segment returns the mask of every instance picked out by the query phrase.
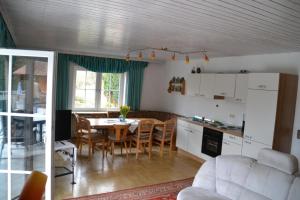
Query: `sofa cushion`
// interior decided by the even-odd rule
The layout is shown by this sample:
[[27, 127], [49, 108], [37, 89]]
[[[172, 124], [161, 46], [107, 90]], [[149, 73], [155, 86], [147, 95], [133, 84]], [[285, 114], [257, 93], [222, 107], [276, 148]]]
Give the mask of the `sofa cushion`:
[[245, 190], [250, 190], [241, 194], [241, 199], [246, 198], [251, 192], [256, 194], [256, 196], [262, 196], [258, 199], [265, 199], [280, 200], [287, 199], [290, 187], [294, 179], [294, 176], [283, 172], [274, 168], [264, 165], [256, 163], [251, 169], [248, 177], [244, 186]]
[[197, 173], [193, 182], [193, 185], [191, 186], [198, 187], [212, 191], [216, 192], [216, 159], [214, 158], [210, 159], [208, 159], [201, 167]]
[[290, 154], [288, 154], [284, 153], [269, 149], [263, 149], [259, 151], [257, 162], [264, 165], [275, 168], [289, 174], [293, 174], [297, 172], [298, 170], [298, 162], [296, 157]]
[[245, 184], [253, 164], [255, 163], [255, 160], [251, 158], [238, 156], [239, 155], [230, 155], [226, 156], [220, 156], [216, 158], [216, 190], [220, 195], [225, 196], [231, 199], [239, 199], [240, 196], [244, 188], [243, 188]]
[[288, 198], [288, 200], [299, 200], [300, 196], [300, 177], [296, 177], [298, 178], [295, 178], [291, 187], [290, 190]]
[[181, 190], [177, 196], [177, 200], [229, 200], [229, 199], [216, 193], [212, 191], [207, 190], [197, 187], [188, 187], [182, 190]]

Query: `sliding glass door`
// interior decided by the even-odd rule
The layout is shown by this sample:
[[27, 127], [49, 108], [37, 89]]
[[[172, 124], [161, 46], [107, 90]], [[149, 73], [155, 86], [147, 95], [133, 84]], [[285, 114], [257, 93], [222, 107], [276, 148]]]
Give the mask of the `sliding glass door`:
[[11, 49], [0, 49], [0, 187], [0, 199], [12, 199], [18, 196], [21, 191], [27, 176], [34, 170], [41, 171], [48, 175], [46, 190], [45, 195], [47, 200], [51, 199], [51, 181], [52, 176], [51, 172], [52, 164], [52, 126], [53, 102], [53, 83], [54, 61], [54, 52], [21, 50]]

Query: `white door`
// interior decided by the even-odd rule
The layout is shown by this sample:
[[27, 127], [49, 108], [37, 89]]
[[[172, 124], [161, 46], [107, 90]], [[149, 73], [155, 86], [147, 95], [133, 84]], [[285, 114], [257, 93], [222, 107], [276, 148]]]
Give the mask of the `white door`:
[[263, 148], [270, 148], [271, 150], [272, 146], [263, 144], [258, 142], [253, 141], [246, 139], [244, 139], [243, 142], [242, 150], [242, 154], [243, 156], [247, 156], [252, 158], [257, 159], [259, 151]]
[[202, 153], [201, 151], [202, 145], [203, 131], [203, 127], [199, 125], [197, 129], [190, 129], [190, 133], [188, 135], [188, 139], [187, 146], [188, 152], [189, 152], [194, 155], [200, 158], [201, 158]]
[[52, 127], [53, 99], [52, 101], [53, 86], [54, 52], [21, 50], [11, 49], [0, 49], [0, 186], [0, 199], [11, 199], [19, 195], [27, 177], [32, 171], [37, 170], [45, 173], [48, 177], [45, 194], [47, 200], [51, 200], [51, 183], [52, 175], [51, 171], [52, 163]]
[[215, 77], [215, 87], [214, 94], [216, 95], [228, 97], [234, 97], [235, 89], [235, 81], [236, 75], [234, 74], [216, 74]]
[[198, 96], [200, 91], [200, 74], [189, 74], [186, 79], [186, 94], [189, 96]]
[[274, 133], [276, 113], [277, 107], [277, 101], [278, 91], [274, 91], [256, 90], [249, 89], [248, 92], [246, 110], [246, 116], [245, 125], [244, 138], [248, 139], [268, 145], [272, 146]]
[[215, 77], [215, 74], [200, 74], [201, 77], [200, 92], [199, 96], [205, 97], [207, 98], [211, 98], [211, 100], [214, 96]]
[[248, 74], [237, 74], [236, 76], [236, 80], [235, 95], [234, 100], [237, 102], [245, 103], [247, 98], [248, 86]]

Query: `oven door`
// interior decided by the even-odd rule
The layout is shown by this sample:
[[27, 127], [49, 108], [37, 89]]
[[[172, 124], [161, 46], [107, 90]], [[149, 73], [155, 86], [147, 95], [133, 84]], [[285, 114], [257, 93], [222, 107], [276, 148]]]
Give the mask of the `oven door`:
[[215, 157], [219, 155], [221, 155], [222, 146], [223, 134], [222, 132], [214, 130], [207, 128], [204, 127], [203, 135], [202, 148], [202, 153], [206, 154], [210, 156]]

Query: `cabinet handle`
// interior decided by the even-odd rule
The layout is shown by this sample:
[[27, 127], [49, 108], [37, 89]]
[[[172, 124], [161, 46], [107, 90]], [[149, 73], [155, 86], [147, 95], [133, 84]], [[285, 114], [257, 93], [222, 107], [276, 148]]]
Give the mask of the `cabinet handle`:
[[204, 94], [200, 94], [199, 96], [204, 97], [205, 95]]
[[230, 145], [228, 142], [223, 141], [223, 144]]
[[245, 135], [246, 138], [252, 139], [252, 136]]
[[193, 131], [188, 129], [183, 129], [188, 132], [193, 133]]
[[266, 88], [266, 85], [258, 85], [259, 88]]
[[224, 92], [219, 93], [222, 95], [226, 95], [226, 93]]
[[245, 143], [250, 144], [252, 143], [249, 141], [245, 141]]

